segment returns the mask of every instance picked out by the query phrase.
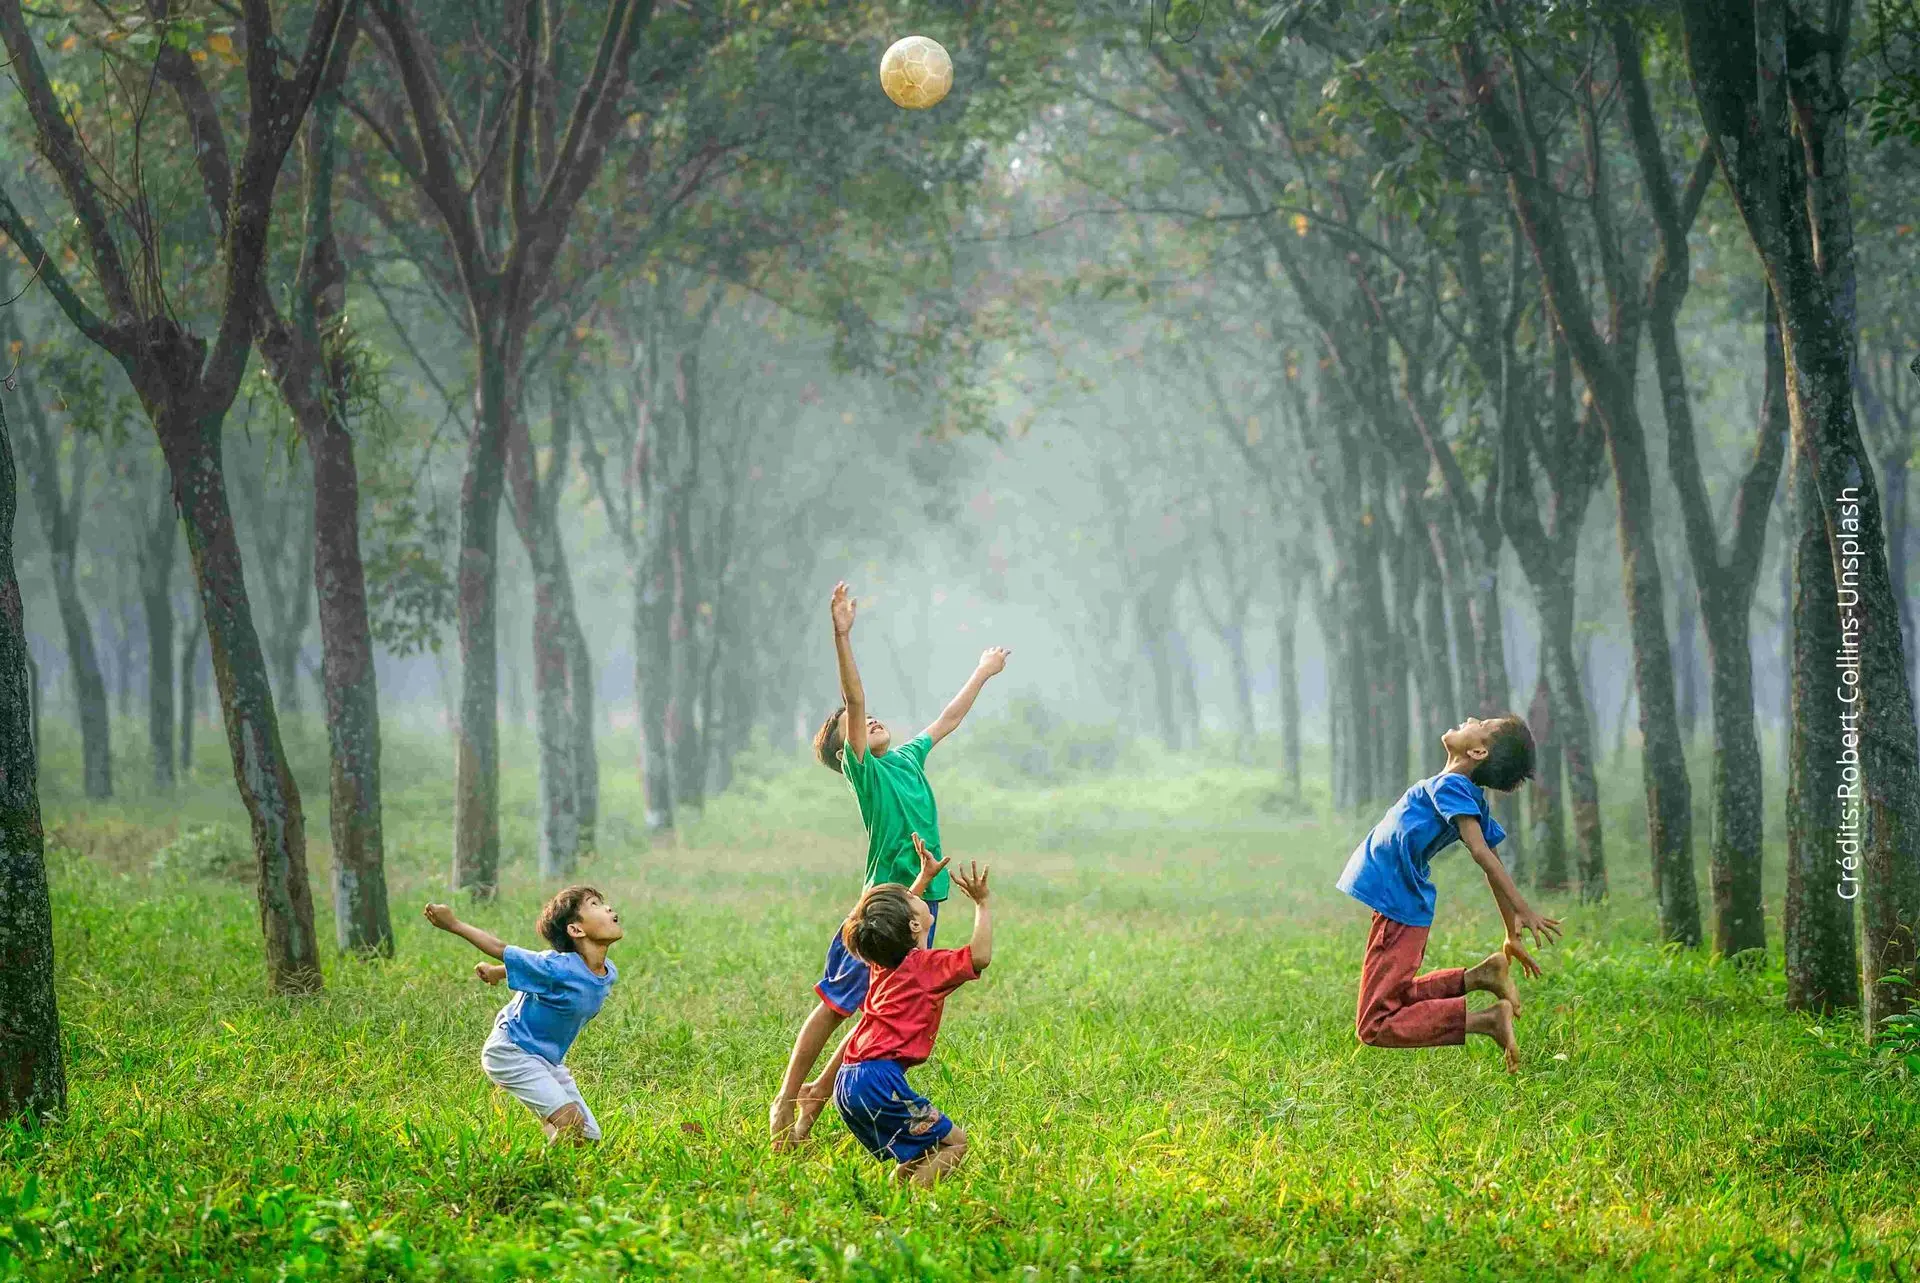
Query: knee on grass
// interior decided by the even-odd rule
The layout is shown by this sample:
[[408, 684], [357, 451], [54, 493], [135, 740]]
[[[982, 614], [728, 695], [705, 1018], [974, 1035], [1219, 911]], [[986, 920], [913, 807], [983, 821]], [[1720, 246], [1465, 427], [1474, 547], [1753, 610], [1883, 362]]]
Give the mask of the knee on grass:
[[917, 1158], [896, 1167], [892, 1177], [896, 1182], [931, 1185], [961, 1164], [968, 1153], [969, 1141], [963, 1130], [957, 1124], [938, 1144]]
[[592, 1144], [597, 1138], [588, 1133], [585, 1111], [577, 1103], [569, 1103], [548, 1115], [544, 1121], [544, 1127], [550, 1141], [563, 1141], [580, 1145]]

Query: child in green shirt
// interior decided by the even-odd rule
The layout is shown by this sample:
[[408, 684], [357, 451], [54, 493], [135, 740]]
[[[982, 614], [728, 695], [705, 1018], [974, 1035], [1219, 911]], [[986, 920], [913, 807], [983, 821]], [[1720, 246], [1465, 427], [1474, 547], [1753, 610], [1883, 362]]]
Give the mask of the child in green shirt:
[[[986, 681], [1003, 670], [1009, 651], [997, 646], [984, 651], [976, 670], [938, 718], [919, 735], [895, 748], [886, 725], [867, 715], [862, 684], [851, 652], [850, 635], [856, 608], [844, 581], [835, 586], [830, 606], [844, 704], [826, 719], [813, 744], [820, 762], [845, 775], [855, 795], [868, 839], [865, 886], [914, 883], [922, 865], [913, 838], [919, 833], [937, 861], [940, 847], [936, 802], [923, 768], [927, 752], [960, 725]], [[777, 1150], [806, 1139], [814, 1121], [832, 1097], [833, 1083], [829, 1074], [811, 1083], [802, 1082], [839, 1025], [859, 1010], [868, 985], [868, 966], [847, 950], [837, 927], [828, 946], [823, 976], [814, 989], [819, 1000], [798, 1034], [778, 1094], [769, 1109], [770, 1135]], [[923, 894], [937, 926], [939, 907], [949, 894], [949, 878], [942, 867]]]

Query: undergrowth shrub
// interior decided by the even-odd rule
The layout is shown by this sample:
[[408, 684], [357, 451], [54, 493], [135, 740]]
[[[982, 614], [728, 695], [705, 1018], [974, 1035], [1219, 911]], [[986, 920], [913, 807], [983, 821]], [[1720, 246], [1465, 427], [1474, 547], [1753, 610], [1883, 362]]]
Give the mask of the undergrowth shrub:
[[150, 862], [155, 875], [228, 881], [247, 881], [252, 878], [254, 859], [250, 844], [245, 835], [227, 824], [189, 828], [157, 851]]

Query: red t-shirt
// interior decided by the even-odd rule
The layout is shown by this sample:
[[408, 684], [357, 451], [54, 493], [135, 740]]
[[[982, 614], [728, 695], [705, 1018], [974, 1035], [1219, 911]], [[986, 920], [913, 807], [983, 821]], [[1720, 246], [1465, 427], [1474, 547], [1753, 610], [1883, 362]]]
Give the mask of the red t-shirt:
[[908, 1066], [920, 1064], [930, 1056], [947, 996], [965, 982], [978, 978], [970, 947], [953, 950], [913, 949], [896, 969], [873, 967], [866, 997], [844, 1061], [849, 1064], [892, 1059]]

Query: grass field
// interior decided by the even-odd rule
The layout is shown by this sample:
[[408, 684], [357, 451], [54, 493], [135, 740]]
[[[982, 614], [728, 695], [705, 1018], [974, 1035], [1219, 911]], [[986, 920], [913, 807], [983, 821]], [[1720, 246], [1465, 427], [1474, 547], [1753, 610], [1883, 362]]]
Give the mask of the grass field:
[[[1361, 1048], [1351, 1027], [1366, 913], [1330, 885], [1364, 823], [1276, 800], [1271, 775], [1205, 758], [1127, 753], [1116, 773], [1020, 787], [961, 753], [932, 759], [948, 853], [993, 864], [998, 934], [994, 969], [951, 1001], [936, 1056], [914, 1079], [975, 1138], [960, 1178], [931, 1192], [898, 1191], [829, 1114], [801, 1156], [768, 1154], [764, 1112], [833, 926], [858, 889], [862, 850], [851, 797], [830, 773], [767, 754], [672, 847], [645, 846], [624, 744], [608, 744], [602, 852], [583, 872], [624, 911], [620, 983], [569, 1059], [608, 1136], [593, 1153], [544, 1152], [532, 1118], [480, 1076], [477, 1051], [503, 995], [472, 979], [473, 949], [423, 923], [418, 905], [445, 894], [451, 773], [445, 744], [394, 736], [387, 745], [388, 847], [400, 948], [390, 964], [329, 960], [324, 997], [267, 998], [252, 890], [241, 881], [150, 872], [152, 853], [185, 827], [241, 819], [217, 741], [177, 799], [143, 797], [122, 760], [123, 801], [90, 807], [62, 788], [75, 753], [50, 727], [47, 806], [71, 1108], [51, 1131], [0, 1133], [0, 1275], [36, 1278], [479, 1279], [1403, 1279], [1920, 1277], [1920, 1085], [1863, 1074], [1850, 1021], [1823, 1028], [1785, 1012], [1778, 960], [1755, 974], [1656, 947], [1632, 775], [1607, 780], [1614, 900], [1598, 909], [1545, 898], [1569, 923], [1520, 1021], [1524, 1072], [1509, 1078], [1490, 1043], [1423, 1053]], [[532, 945], [532, 751], [508, 744], [505, 893], [468, 917]], [[1468, 964], [1497, 943], [1497, 917], [1468, 860], [1443, 859], [1432, 963]], [[299, 740], [323, 936], [329, 937], [321, 740]], [[971, 911], [956, 899], [941, 941], [963, 942]]]

